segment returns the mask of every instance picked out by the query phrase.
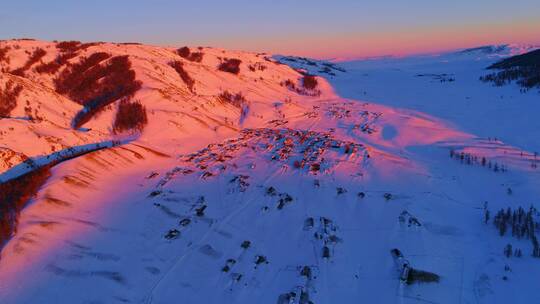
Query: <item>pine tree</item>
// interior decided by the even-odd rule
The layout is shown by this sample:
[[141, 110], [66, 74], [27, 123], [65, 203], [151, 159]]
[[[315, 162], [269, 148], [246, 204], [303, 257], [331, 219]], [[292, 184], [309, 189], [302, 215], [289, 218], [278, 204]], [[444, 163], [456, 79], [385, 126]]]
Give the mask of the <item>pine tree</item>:
[[531, 238], [532, 240], [533, 245], [533, 249], [532, 256], [535, 257], [540, 257], [540, 248], [538, 242], [538, 241], [534, 235], [534, 233]]
[[506, 224], [503, 220], [503, 223], [502, 221], [499, 227], [499, 230], [500, 236], [504, 236], [506, 232]]
[[512, 256], [513, 250], [511, 244], [507, 244], [504, 250], [504, 255], [508, 258], [510, 258]]

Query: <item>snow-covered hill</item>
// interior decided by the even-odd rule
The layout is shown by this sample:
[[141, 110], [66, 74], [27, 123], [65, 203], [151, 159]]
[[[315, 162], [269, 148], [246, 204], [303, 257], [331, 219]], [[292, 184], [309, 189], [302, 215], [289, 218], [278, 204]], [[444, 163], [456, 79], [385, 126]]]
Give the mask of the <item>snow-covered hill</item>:
[[[240, 106], [219, 97], [226, 91], [234, 95], [240, 93], [245, 99], [246, 105], [264, 102], [271, 107], [273, 102], [286, 100], [294, 103], [299, 97], [289, 88], [281, 84], [287, 80], [301, 87], [301, 75], [288, 67], [276, 63], [266, 55], [237, 52], [208, 48], [195, 48], [190, 52], [201, 54], [199, 59], [181, 57], [176, 49], [130, 44], [97, 43], [83, 44], [55, 43], [27, 40], [1, 41], [0, 48], [6, 51], [0, 62], [2, 73], [0, 88], [4, 89], [7, 83], [22, 87], [16, 106], [0, 123], [2, 142], [10, 142], [2, 149], [12, 149], [29, 157], [53, 152], [62, 148], [114, 137], [113, 124], [118, 101], [107, 105], [104, 110], [93, 116], [91, 120], [83, 125], [84, 130], [75, 130], [71, 127], [76, 116], [83, 108], [79, 100], [70, 100], [71, 95], [76, 95], [77, 91], [64, 93], [55, 82], [70, 67], [79, 65], [94, 54], [108, 54], [109, 58], [94, 66], [107, 66], [113, 58], [127, 55], [131, 70], [135, 71], [136, 79], [143, 84], [130, 99], [141, 101], [147, 112], [149, 122], [139, 140], [170, 145], [174, 151], [181, 148], [185, 137], [193, 136], [195, 128], [198, 137], [237, 131], [240, 127]], [[238, 74], [219, 71], [217, 66], [228, 59], [241, 59], [241, 68]], [[45, 55], [24, 70], [22, 77], [14, 74], [32, 60], [37, 49], [44, 51]], [[179, 62], [180, 68], [191, 81], [186, 82], [170, 63]], [[48, 64], [59, 62], [56, 72], [46, 68]], [[93, 84], [81, 82], [78, 87], [80, 92]], [[317, 97], [324, 98], [334, 96], [330, 90], [324, 90], [324, 94]], [[3, 163], [4, 170], [10, 167], [11, 163]], [[324, 88], [329, 86], [322, 80], [320, 86]], [[260, 120], [271, 120], [270, 116]], [[169, 148], [161, 145], [162, 150]], [[95, 75], [88, 73], [88, 77]]]
[[[22, 86], [15, 108], [0, 122], [4, 181], [27, 159], [57, 159], [53, 151], [108, 141], [108, 147], [54, 165], [47, 180], [19, 216], [17, 231], [3, 248], [0, 263], [0, 303], [330, 303], [518, 303], [536, 301], [534, 278], [540, 274], [540, 261], [532, 255], [539, 214], [531, 207], [539, 195], [536, 144], [523, 145], [516, 134], [532, 134], [534, 111], [523, 111], [512, 132], [499, 126], [503, 112], [518, 106], [499, 103], [482, 112], [489, 98], [510, 93], [514, 103], [532, 104], [533, 91], [525, 95], [480, 83], [478, 74], [496, 58], [453, 54], [435, 58], [386, 59], [333, 64], [305, 59], [205, 48], [168, 48], [131, 44], [75, 44], [75, 55], [50, 42], [16, 40], [0, 42], [4, 50], [0, 88]], [[124, 132], [115, 127], [123, 98], [111, 101], [79, 127], [72, 121], [90, 105], [73, 97], [95, 96], [108, 76], [97, 77], [94, 91], [60, 90], [57, 83], [63, 72], [78, 66], [82, 76], [71, 79], [81, 87], [118, 56], [127, 56], [129, 64], [123, 75], [133, 75], [141, 87], [125, 97], [131, 102], [137, 100], [146, 111], [147, 123]], [[64, 62], [54, 73], [39, 73], [39, 65]], [[403, 261], [407, 259], [412, 270], [408, 284], [401, 281]], [[47, 52], [22, 72], [38, 47]], [[438, 275], [438, 282], [421, 282], [429, 278], [419, 270]], [[92, 56], [106, 59], [81, 68]], [[511, 257], [504, 256], [507, 244], [512, 244]], [[508, 218], [496, 212], [511, 207]], [[404, 257], [396, 259], [391, 250], [398, 249]], [[459, 108], [482, 99], [470, 109]]]

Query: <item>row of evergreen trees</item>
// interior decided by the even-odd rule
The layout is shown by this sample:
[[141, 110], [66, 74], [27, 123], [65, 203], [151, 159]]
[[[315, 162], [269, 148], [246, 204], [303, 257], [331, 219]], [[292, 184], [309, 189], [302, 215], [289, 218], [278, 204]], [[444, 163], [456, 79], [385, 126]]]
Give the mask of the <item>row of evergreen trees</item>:
[[521, 88], [519, 91], [523, 93], [535, 87], [540, 87], [540, 70], [537, 65], [536, 67], [516, 67], [489, 74], [484, 76], [480, 77], [480, 80], [484, 82], [492, 82], [496, 86], [503, 86], [511, 83], [515, 81]]
[[458, 152], [452, 149], [450, 151], [450, 158], [460, 160], [461, 164], [476, 165], [480, 165], [496, 172], [506, 172], [508, 171], [507, 167], [503, 164], [498, 164], [497, 162], [493, 162], [485, 157], [481, 157], [473, 154], [462, 152]]
[[522, 253], [521, 249], [517, 248], [514, 251], [511, 244], [507, 244], [505, 247], [503, 252], [506, 257], [509, 258], [513, 256], [516, 257], [522, 257]]
[[[535, 257], [540, 257], [540, 245], [536, 236], [536, 231], [540, 230], [540, 222], [535, 221], [539, 214], [535, 207], [531, 206], [527, 211], [521, 207], [513, 211], [509, 206], [506, 210], [503, 209], [499, 210], [493, 218], [493, 223], [499, 232], [499, 236], [505, 236], [508, 230], [511, 229], [511, 235], [518, 239], [530, 239], [533, 245], [532, 256]], [[490, 213], [486, 205], [484, 208], [484, 223], [488, 223], [490, 219]], [[510, 257], [512, 254], [512, 246], [509, 244], [505, 247], [504, 252], [505, 256]], [[514, 256], [521, 257], [521, 249], [514, 250]]]
[[488, 67], [488, 69], [494, 69], [498, 71], [479, 78], [481, 81], [488, 82], [492, 82], [497, 86], [502, 86], [515, 81], [523, 89], [520, 91], [524, 92], [532, 88], [540, 88], [540, 50], [535, 50], [533, 51], [504, 59]]

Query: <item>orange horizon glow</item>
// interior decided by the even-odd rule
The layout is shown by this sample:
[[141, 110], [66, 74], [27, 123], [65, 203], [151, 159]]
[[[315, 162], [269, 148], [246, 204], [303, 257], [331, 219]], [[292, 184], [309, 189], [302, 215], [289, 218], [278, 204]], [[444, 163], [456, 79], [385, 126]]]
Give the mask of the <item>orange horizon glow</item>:
[[370, 1], [341, 0], [333, 2], [313, 0], [308, 4], [301, 1], [274, 0], [250, 1], [246, 0], [230, 1], [201, 0], [196, 2], [166, 1], [168, 5], [158, 5], [149, 1], [131, 0], [128, 8], [120, 2], [100, 0], [89, 2], [76, 2], [64, 0], [49, 2], [33, 0], [6, 3], [2, 10], [10, 13], [0, 18], [0, 39], [21, 38], [35, 38], [41, 40], [70, 40], [124, 42], [138, 42], [146, 44], [177, 46], [214, 46], [228, 49], [302, 56], [323, 59], [348, 59], [383, 56], [399, 56], [430, 53], [495, 44], [540, 44], [540, 2], [536, 0], [520, 0], [516, 1], [492, 0], [437, 2], [427, 0], [401, 1], [392, 0]]
[[466, 48], [497, 44], [515, 44], [540, 45], [540, 20], [527, 20], [510, 24], [505, 23], [472, 25], [467, 23], [451, 27], [411, 28], [395, 31], [367, 32], [352, 32], [345, 34], [328, 33], [317, 35], [304, 35], [300, 40], [297, 33], [273, 37], [247, 37], [217, 42], [219, 47], [277, 54], [301, 56], [322, 59], [335, 59], [340, 60], [355, 59], [384, 56], [403, 56], [419, 54], [428, 54]]

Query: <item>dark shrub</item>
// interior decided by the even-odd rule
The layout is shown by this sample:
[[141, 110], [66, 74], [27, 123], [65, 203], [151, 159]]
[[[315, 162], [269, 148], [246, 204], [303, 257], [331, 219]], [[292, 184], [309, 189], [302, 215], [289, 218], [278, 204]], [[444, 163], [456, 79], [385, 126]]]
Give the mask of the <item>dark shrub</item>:
[[325, 258], [330, 258], [330, 251], [329, 247], [325, 246], [323, 248], [322, 257]]
[[310, 75], [305, 75], [303, 79], [302, 80], [302, 87], [297, 86], [292, 80], [288, 79], [284, 81], [281, 82], [280, 85], [285, 87], [291, 91], [293, 91], [301, 95], [310, 96], [319, 96], [320, 94], [320, 90], [316, 90], [317, 85], [318, 85], [317, 81], [315, 77]]
[[16, 226], [18, 222], [18, 216], [20, 212], [29, 199], [35, 195], [39, 188], [43, 185], [50, 175], [50, 170], [49, 166], [44, 166], [19, 177], [0, 184], [0, 196], [2, 199], [0, 205], [0, 248], [9, 239], [16, 230]]
[[185, 46], [184, 47], [177, 49], [177, 54], [182, 57], [186, 59], [188, 59], [190, 55], [191, 51], [190, 51], [189, 47]]
[[295, 84], [292, 80], [288, 79], [286, 80], [282, 82], [281, 81], [281, 85], [287, 87], [289, 90], [296, 91], [296, 86]]
[[230, 104], [236, 107], [240, 108], [247, 103], [247, 102], [244, 96], [240, 93], [233, 94], [227, 91], [223, 91], [218, 97], [218, 99], [222, 102]]
[[25, 70], [21, 67], [22, 68], [18, 68], [14, 70], [10, 71], [11, 74], [22, 77], [25, 77]]
[[7, 54], [10, 48], [7, 46], [5, 47], [0, 47], [0, 63], [5, 62], [3, 61], [9, 62], [8, 59]]
[[91, 119], [97, 113], [113, 102], [122, 98], [130, 98], [141, 88], [141, 82], [136, 80], [135, 72], [131, 68], [131, 63], [127, 55], [113, 57], [105, 64], [99, 64], [111, 55], [104, 53], [95, 53], [87, 58], [83, 58], [80, 62], [65, 69], [55, 80], [55, 84], [57, 92], [64, 94], [80, 104], [84, 105], [84, 109], [76, 115], [73, 121], [73, 127], [78, 128]]
[[64, 41], [56, 44], [56, 48], [60, 50], [61, 52], [66, 53], [70, 53], [77, 52], [81, 50], [84, 50], [92, 46], [99, 45], [103, 43], [101, 42], [96, 42], [82, 43], [79, 41]]
[[41, 74], [53, 74], [57, 72], [62, 65], [60, 64], [59, 63], [59, 57], [61, 56], [59, 56], [53, 61], [48, 63], [44, 63], [37, 66], [35, 71]]
[[251, 243], [249, 240], [244, 240], [241, 244], [241, 248], [246, 249], [248, 249], [250, 247]]
[[256, 62], [258, 63], [252, 64], [251, 64], [248, 66], [249, 70], [253, 72], [260, 71], [264, 71], [266, 68], [267, 67], [263, 64]]
[[67, 53], [58, 55], [53, 61], [47, 63], [43, 63], [36, 67], [36, 72], [40, 73], [41, 74], [45, 73], [48, 74], [53, 74], [57, 72], [60, 68], [62, 66], [68, 62], [68, 60], [78, 55], [74, 52], [72, 53]]
[[44, 73], [53, 74], [55, 73], [72, 58], [76, 57], [78, 54], [75, 52], [72, 52], [68, 53], [64, 53], [59, 55], [52, 61], [48, 63], [44, 63], [36, 67], [36, 72], [40, 73]]
[[146, 110], [144, 106], [138, 101], [131, 102], [127, 99], [122, 99], [120, 102], [113, 126], [113, 130], [116, 132], [120, 132], [133, 129], [141, 131], [147, 123], [147, 119]]
[[[31, 198], [36, 195], [38, 191], [51, 175], [50, 169], [54, 166], [62, 162], [96, 151], [107, 148], [107, 146], [100, 146], [98, 143], [94, 148], [75, 150], [71, 148], [66, 149], [68, 153], [63, 155], [58, 155], [46, 165], [39, 166], [31, 159], [26, 159], [23, 164], [31, 171], [12, 179], [6, 181], [0, 182], [0, 249], [5, 243], [16, 231], [16, 226], [18, 223], [18, 217], [20, 212]], [[68, 205], [70, 203], [47, 196], [47, 200], [62, 205]], [[113, 146], [120, 144], [113, 141]]]
[[28, 60], [25, 65], [28, 68], [32, 66], [32, 65], [40, 60], [45, 56], [47, 52], [43, 49], [41, 48], [37, 48], [32, 54]]
[[11, 75], [12, 74], [19, 76], [24, 77], [26, 71], [34, 64], [40, 60], [46, 55], [46, 51], [42, 48], [38, 48], [34, 50], [34, 51], [23, 66], [15, 70], [11, 71]]
[[[84, 105], [85, 97], [80, 91], [91, 90], [94, 88], [84, 87], [90, 82], [96, 82], [101, 75], [95, 75], [99, 68], [98, 64], [112, 56], [110, 54], [102, 52], [97, 52], [88, 57], [84, 57], [77, 63], [64, 70], [55, 81], [56, 91], [61, 94], [67, 94], [74, 100]], [[94, 68], [94, 73], [88, 70]]]
[[195, 62], [201, 62], [203, 58], [204, 54], [205, 53], [199, 52], [191, 52], [191, 51], [187, 46], [180, 48], [176, 51], [178, 55], [185, 59]]
[[77, 56], [79, 51], [80, 50], [85, 49], [90, 46], [98, 44], [99, 43], [90, 43], [82, 44], [77, 41], [69, 41], [65, 42], [61, 42], [56, 45], [57, 49], [59, 49], [61, 53], [52, 61], [48, 63], [43, 63], [35, 68], [38, 73], [43, 73], [52, 74], [56, 73], [63, 65], [67, 64], [69, 60]]
[[204, 54], [205, 53], [199, 52], [192, 52], [188, 59], [191, 61], [200, 63], [202, 61]]
[[440, 277], [436, 274], [431, 272], [415, 269], [412, 268], [409, 272], [409, 275], [406, 282], [408, 284], [412, 284], [416, 282], [425, 283], [435, 282], [439, 282], [440, 281]]
[[225, 61], [220, 64], [218, 68], [221, 71], [228, 72], [234, 74], [238, 74], [240, 71], [240, 65], [242, 61], [238, 59], [225, 59]]
[[309, 90], [313, 90], [317, 88], [318, 84], [318, 82], [315, 76], [311, 75], [306, 75], [303, 77], [303, 81], [302, 83], [304, 88], [308, 89]]
[[142, 45], [141, 43], [137, 42], [121, 42], [123, 43], [119, 43], [119, 45]]
[[258, 265], [265, 263], [267, 264], [269, 263], [267, 257], [262, 255], [257, 255], [255, 258], [255, 264]]
[[7, 81], [4, 91], [0, 89], [0, 118], [9, 116], [10, 112], [16, 107], [17, 103], [17, 99], [21, 92], [23, 88], [19, 85], [14, 85], [13, 81]]
[[81, 43], [80, 41], [63, 41], [56, 44], [56, 48], [63, 52], [73, 52], [77, 50], [80, 47]]
[[180, 61], [171, 61], [173, 62], [169, 62], [169, 66], [171, 66], [176, 71], [183, 81], [188, 87], [190, 91], [193, 91], [193, 86], [195, 82], [194, 81], [183, 67], [183, 63]]

